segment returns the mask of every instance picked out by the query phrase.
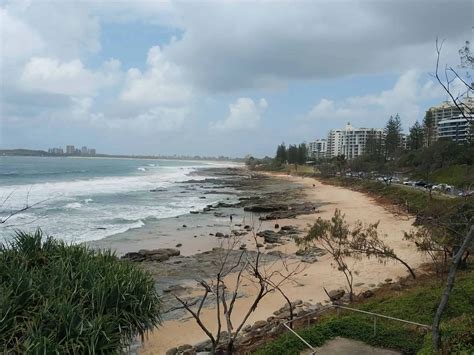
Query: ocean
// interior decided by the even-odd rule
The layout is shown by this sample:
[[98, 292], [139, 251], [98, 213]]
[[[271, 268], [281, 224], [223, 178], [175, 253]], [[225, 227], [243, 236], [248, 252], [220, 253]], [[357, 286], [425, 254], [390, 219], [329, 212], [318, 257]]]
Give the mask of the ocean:
[[197, 161], [139, 159], [44, 157], [16, 157], [2, 156], [0, 160], [0, 218], [3, 220], [11, 214], [27, 205], [31, 206], [28, 210], [13, 216], [0, 226], [0, 242], [8, 241], [17, 229], [32, 231], [39, 227], [47, 234], [69, 242], [82, 242], [99, 240], [111, 235], [142, 227], [147, 223], [161, 219], [179, 216], [204, 207], [219, 200], [219, 196], [204, 200], [200, 197], [200, 193], [187, 189], [181, 182], [191, 179], [202, 179], [206, 177], [199, 172], [199, 168], [218, 166], [228, 166], [233, 164]]

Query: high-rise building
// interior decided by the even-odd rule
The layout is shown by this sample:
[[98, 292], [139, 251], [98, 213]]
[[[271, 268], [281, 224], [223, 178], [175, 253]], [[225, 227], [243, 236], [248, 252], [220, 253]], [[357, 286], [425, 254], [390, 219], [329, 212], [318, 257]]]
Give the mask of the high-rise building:
[[63, 149], [61, 148], [49, 148], [48, 151], [48, 153], [58, 155], [63, 155], [64, 153]]
[[89, 154], [89, 150], [88, 150], [87, 146], [83, 146], [81, 149], [81, 154], [83, 155], [87, 155]]
[[377, 139], [382, 139], [383, 135], [383, 129], [365, 128], [355, 128], [348, 122], [344, 129], [340, 130], [331, 130], [328, 135], [327, 148], [327, 156], [330, 158], [340, 155], [344, 155], [348, 159], [352, 159], [362, 155], [365, 153], [367, 140], [370, 137]]
[[339, 155], [343, 153], [341, 152], [342, 144], [342, 130], [330, 130], [328, 135], [327, 142], [327, 149], [326, 151], [328, 159]]
[[75, 149], [74, 145], [67, 145], [66, 148], [66, 154], [71, 154], [69, 155], [75, 154]]
[[[466, 136], [472, 134], [470, 126], [467, 121], [465, 116], [469, 117], [473, 117], [474, 103], [474, 99], [470, 97], [467, 97], [462, 100], [458, 106], [449, 101], [446, 101], [436, 106], [431, 107], [427, 110], [426, 115], [431, 117], [431, 122], [429, 127], [425, 130], [429, 130], [430, 134], [425, 134], [425, 145], [431, 145], [432, 143], [440, 138], [450, 138], [457, 142], [464, 141]], [[471, 132], [466, 133], [466, 128]]]
[[461, 118], [447, 119], [438, 122], [437, 133], [438, 139], [447, 138], [457, 143], [462, 143], [470, 141], [474, 138], [474, 122], [467, 119], [468, 118], [460, 117]]
[[92, 155], [96, 155], [96, 149], [92, 148], [90, 149], [89, 150], [89, 155], [94, 156]]
[[316, 139], [315, 141], [311, 142], [309, 142], [308, 146], [308, 150], [309, 156], [315, 159], [320, 159], [326, 157], [327, 147], [327, 143], [326, 139]]

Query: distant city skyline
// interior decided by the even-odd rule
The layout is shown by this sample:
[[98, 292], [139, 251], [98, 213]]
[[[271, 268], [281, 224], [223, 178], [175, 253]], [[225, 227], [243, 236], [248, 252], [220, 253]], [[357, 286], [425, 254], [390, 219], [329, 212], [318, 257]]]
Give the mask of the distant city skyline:
[[55, 147], [64, 147], [74, 140], [111, 154], [161, 154], [255, 156], [273, 155], [276, 143], [309, 141], [324, 137], [331, 128], [342, 127], [349, 120], [354, 126], [382, 128], [389, 116], [399, 114], [405, 131], [417, 120], [421, 121], [427, 108], [446, 99], [446, 95], [430, 74], [435, 70], [435, 39], [444, 40], [441, 63], [459, 64], [458, 49], [472, 37], [472, 5], [469, 0], [451, 1], [433, 0], [428, 6], [423, 1], [309, 2], [216, 2], [195, 3], [174, 1], [160, 2], [139, 1], [133, 2], [7, 1], [0, 6], [2, 52], [1, 67], [2, 85], [0, 99], [0, 149], [15, 148], [44, 149], [44, 141]]

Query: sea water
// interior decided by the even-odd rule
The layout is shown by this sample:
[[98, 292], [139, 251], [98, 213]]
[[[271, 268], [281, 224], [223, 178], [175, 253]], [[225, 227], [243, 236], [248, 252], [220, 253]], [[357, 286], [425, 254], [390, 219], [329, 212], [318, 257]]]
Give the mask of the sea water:
[[[202, 179], [198, 169], [205, 167], [230, 165], [211, 162], [173, 160], [57, 157], [18, 157], [2, 156], [0, 160], [0, 219], [7, 222], [0, 224], [0, 242], [9, 241], [16, 230], [34, 231], [38, 226], [47, 234], [71, 242], [80, 242], [97, 240], [135, 228], [140, 228], [149, 221], [177, 216], [201, 209], [212, 201], [200, 199], [199, 194], [185, 188], [183, 181], [190, 179]], [[20, 213], [14, 214], [26, 206], [30, 208]], [[195, 176], [189, 176], [193, 171]]]

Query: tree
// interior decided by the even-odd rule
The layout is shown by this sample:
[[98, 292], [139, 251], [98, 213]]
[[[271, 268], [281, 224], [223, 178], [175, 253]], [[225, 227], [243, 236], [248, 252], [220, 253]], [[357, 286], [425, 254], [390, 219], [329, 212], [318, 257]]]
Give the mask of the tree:
[[424, 141], [424, 130], [422, 126], [417, 122], [413, 123], [415, 124], [409, 129], [409, 134], [407, 140], [407, 145], [409, 150], [417, 150], [423, 147]]
[[464, 238], [463, 242], [454, 256], [453, 256], [450, 267], [448, 272], [447, 283], [434, 317], [432, 329], [432, 334], [433, 344], [436, 352], [439, 353], [441, 343], [440, 324], [442, 316], [444, 312], [447, 307], [450, 295], [454, 286], [456, 272], [461, 262], [463, 256], [466, 250], [472, 245], [474, 238], [474, 225], [471, 225], [469, 231]]
[[420, 226], [415, 230], [408, 232], [410, 233], [405, 232], [404, 239], [414, 243], [419, 251], [429, 256], [435, 269], [436, 274], [440, 277], [443, 276], [446, 269], [447, 263], [449, 256], [449, 250], [446, 246], [444, 230], [441, 228], [434, 228], [426, 226]]
[[417, 278], [412, 268], [405, 261], [398, 257], [392, 248], [386, 244], [383, 240], [379, 238], [378, 227], [379, 222], [371, 224], [365, 225], [358, 221], [351, 234], [351, 238], [348, 249], [349, 253], [354, 256], [363, 255], [368, 258], [375, 257], [379, 262], [383, 263], [391, 259], [399, 262], [406, 267], [413, 279]]
[[297, 160], [298, 164], [302, 165], [306, 163], [308, 150], [305, 143], [303, 143], [298, 145], [298, 152], [297, 156], [298, 156]]
[[[290, 262], [281, 256], [278, 262], [268, 263], [258, 241], [255, 232], [253, 236], [255, 247], [253, 252], [241, 247], [241, 241], [237, 236], [227, 239], [227, 244], [220, 249], [220, 259], [217, 265], [217, 273], [207, 280], [197, 280], [203, 291], [201, 296], [197, 300], [189, 301], [175, 294], [172, 295], [194, 319], [211, 341], [213, 355], [224, 346], [225, 352], [231, 355], [234, 351], [234, 345], [236, 340], [250, 316], [257, 308], [260, 303], [267, 295], [275, 292], [280, 294], [288, 304], [290, 312], [290, 319], [293, 319], [293, 305], [284, 292], [283, 287], [294, 282], [293, 277], [303, 271], [305, 267], [301, 262]], [[235, 313], [235, 303], [241, 290], [242, 282], [253, 284], [256, 290], [250, 307]], [[204, 304], [209, 301], [213, 302], [216, 308], [215, 321], [217, 328], [214, 333], [203, 321], [201, 312]], [[221, 331], [225, 326], [228, 336], [224, 338]], [[236, 275], [234, 279], [227, 277], [232, 274]]]
[[298, 162], [298, 147], [295, 145], [289, 145], [288, 150], [288, 164], [295, 164], [295, 166]]
[[[473, 57], [470, 51], [470, 42], [466, 41], [464, 46], [458, 51], [460, 58], [460, 68], [466, 69], [466, 73], [462, 74], [451, 66], [446, 65], [443, 72], [440, 71], [440, 60], [443, 42], [440, 43], [437, 38], [436, 43], [436, 49], [437, 55], [435, 75], [434, 75], [440, 85], [449, 97], [451, 104], [455, 106], [459, 113], [459, 115], [471, 124], [471, 130], [474, 122], [472, 115], [472, 104], [466, 100], [474, 90], [474, 84], [472, 81], [472, 74], [470, 71], [474, 69], [474, 64]], [[452, 85], [458, 82], [462, 88], [460, 89], [455, 89]], [[472, 131], [468, 136], [468, 142], [470, 143], [473, 136]]]
[[285, 164], [288, 158], [287, 149], [284, 142], [277, 147], [277, 150], [275, 160], [280, 164]]
[[306, 236], [296, 241], [298, 245], [310, 246], [315, 244], [328, 252], [331, 256], [335, 264], [332, 264], [335, 268], [343, 273], [347, 283], [350, 300], [353, 301], [353, 276], [355, 272], [350, 267], [347, 262], [348, 252], [348, 247], [350, 242], [351, 232], [349, 225], [345, 221], [344, 216], [340, 210], [336, 209], [333, 217], [329, 220], [325, 220], [320, 217], [317, 220], [313, 225]]
[[422, 124], [424, 132], [424, 144], [428, 147], [432, 144], [435, 139], [434, 125], [434, 121], [433, 116], [431, 110], [428, 110], [425, 115], [423, 120], [423, 124]]
[[401, 138], [402, 128], [400, 118], [398, 114], [395, 117], [391, 116], [388, 121], [384, 130], [385, 136], [384, 146], [386, 159], [391, 159], [395, 157], [400, 148], [401, 144]]
[[344, 154], [336, 156], [332, 159], [338, 171], [342, 176], [347, 166], [347, 160]]
[[365, 154], [370, 156], [372, 157], [376, 157], [382, 155], [383, 149], [383, 142], [381, 138], [377, 133], [375, 130], [371, 130], [368, 134], [366, 142], [365, 150]]
[[0, 348], [2, 352], [11, 354], [30, 353], [35, 354], [118, 353], [131, 344], [137, 335], [143, 336], [149, 330], [160, 324], [161, 308], [153, 277], [138, 267], [128, 262], [120, 261], [111, 251], [95, 251], [83, 245], [69, 245], [49, 237], [44, 238], [40, 229], [33, 234], [17, 232], [12, 241], [0, 247]]

